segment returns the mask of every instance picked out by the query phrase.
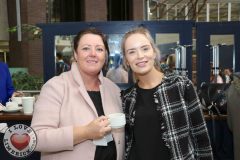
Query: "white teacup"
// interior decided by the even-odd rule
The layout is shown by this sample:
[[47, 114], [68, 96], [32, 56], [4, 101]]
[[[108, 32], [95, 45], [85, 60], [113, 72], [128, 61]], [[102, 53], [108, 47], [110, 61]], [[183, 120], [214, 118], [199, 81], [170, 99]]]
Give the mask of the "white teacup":
[[18, 108], [18, 103], [16, 102], [7, 102], [6, 105], [6, 109], [9, 110], [13, 110]]
[[24, 114], [32, 114], [33, 112], [33, 108], [35, 100], [35, 98], [33, 97], [22, 97], [22, 102], [23, 110]]
[[13, 97], [10, 99], [14, 102], [17, 102], [19, 104], [17, 105], [22, 105], [22, 97]]
[[126, 122], [125, 114], [123, 113], [112, 113], [114, 114], [109, 114], [108, 116], [110, 123], [111, 128], [121, 128], [125, 126]]

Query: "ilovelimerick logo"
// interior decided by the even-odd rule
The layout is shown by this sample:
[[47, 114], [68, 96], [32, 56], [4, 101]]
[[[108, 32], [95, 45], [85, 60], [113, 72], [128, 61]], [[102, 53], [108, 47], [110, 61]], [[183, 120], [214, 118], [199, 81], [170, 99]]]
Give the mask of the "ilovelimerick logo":
[[26, 125], [22, 124], [15, 124], [7, 129], [4, 135], [3, 142], [5, 148], [8, 153], [15, 157], [20, 158], [24, 158], [30, 155], [35, 149], [37, 143], [37, 139], [36, 134], [32, 128]]

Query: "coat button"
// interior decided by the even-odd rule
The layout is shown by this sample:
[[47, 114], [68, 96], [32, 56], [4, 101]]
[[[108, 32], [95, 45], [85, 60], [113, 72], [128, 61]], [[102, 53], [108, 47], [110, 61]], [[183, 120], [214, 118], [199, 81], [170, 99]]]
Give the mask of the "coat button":
[[120, 144], [120, 140], [118, 140], [118, 144]]

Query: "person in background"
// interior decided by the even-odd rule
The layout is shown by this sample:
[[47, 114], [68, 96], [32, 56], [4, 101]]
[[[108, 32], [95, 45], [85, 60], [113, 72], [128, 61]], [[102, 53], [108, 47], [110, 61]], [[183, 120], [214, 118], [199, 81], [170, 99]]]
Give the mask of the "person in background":
[[142, 27], [138, 27], [125, 34], [122, 41], [122, 47], [124, 66], [131, 69], [136, 78], [136, 82], [134, 86], [126, 90], [122, 91], [122, 97], [123, 109], [126, 116], [127, 123], [125, 127], [125, 160], [152, 160], [161, 159], [166, 160], [175, 159], [173, 160], [200, 159], [209, 160], [213, 159], [212, 150], [206, 125], [202, 111], [200, 108], [200, 103], [191, 81], [185, 76], [176, 75], [170, 72], [161, 72], [159, 66], [159, 60], [160, 54], [158, 49], [154, 44], [153, 38], [147, 29]]
[[224, 82], [227, 83], [231, 83], [233, 80], [233, 73], [232, 75], [233, 71], [231, 68], [227, 68], [225, 69], [224, 70]]
[[210, 81], [210, 83], [216, 83], [220, 84], [224, 83], [223, 76], [222, 78], [222, 74], [219, 70], [219, 74], [215, 75], [213, 72], [213, 70], [211, 70]]
[[213, 64], [211, 61], [210, 65], [211, 69], [210, 78], [210, 83], [216, 83], [220, 84], [224, 83], [222, 69], [219, 69], [218, 74], [214, 74], [214, 71]]
[[234, 72], [234, 79], [231, 84], [228, 90], [227, 95], [227, 105], [228, 103], [227, 115], [228, 125], [233, 134], [234, 152], [234, 159], [236, 160], [240, 160], [240, 151], [239, 153], [240, 147], [240, 115], [239, 117], [240, 109], [239, 103], [240, 93], [240, 72], [236, 72], [235, 74]]
[[56, 65], [56, 75], [60, 75], [62, 73], [70, 70], [70, 66], [66, 63], [64, 62], [62, 53], [61, 52], [57, 52], [56, 57], [56, 62], [57, 60]]
[[7, 64], [0, 62], [0, 103], [3, 105], [5, 105], [7, 101], [8, 102], [11, 97], [17, 96], [21, 96], [23, 94], [20, 92], [15, 91], [12, 81], [11, 77]]
[[[76, 160], [122, 160], [124, 149], [124, 129], [112, 129], [109, 125], [109, 121], [107, 115], [113, 113], [122, 112], [121, 104], [120, 91], [119, 87], [107, 78], [103, 77], [102, 71], [103, 65], [108, 62], [109, 50], [107, 40], [103, 33], [93, 28], [89, 28], [79, 32], [74, 39], [74, 56], [75, 62], [72, 62], [71, 70], [63, 73], [59, 76], [56, 76], [51, 79], [43, 86], [39, 97], [35, 105], [31, 127], [36, 131], [38, 141], [36, 150], [41, 152], [41, 159]], [[100, 140], [100, 139], [107, 143], [107, 146], [95, 145], [93, 140]]]
[[170, 71], [173, 72], [176, 70], [175, 61], [176, 63], [176, 57], [174, 53], [170, 54], [167, 58], [166, 63], [169, 67]]
[[127, 70], [126, 72], [122, 66], [122, 59], [121, 55], [116, 54], [114, 58], [115, 59], [115, 63], [114, 63], [115, 65], [110, 69], [108, 71], [106, 75], [106, 77], [110, 79], [114, 82], [117, 83], [127, 83], [128, 81], [128, 75]]

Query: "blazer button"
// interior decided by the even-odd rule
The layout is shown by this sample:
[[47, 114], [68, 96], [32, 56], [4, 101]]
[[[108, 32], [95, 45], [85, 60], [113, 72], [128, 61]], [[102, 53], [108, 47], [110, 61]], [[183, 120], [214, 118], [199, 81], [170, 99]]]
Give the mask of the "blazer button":
[[118, 140], [118, 144], [120, 144], [120, 140]]

